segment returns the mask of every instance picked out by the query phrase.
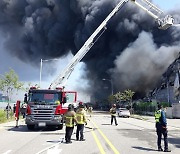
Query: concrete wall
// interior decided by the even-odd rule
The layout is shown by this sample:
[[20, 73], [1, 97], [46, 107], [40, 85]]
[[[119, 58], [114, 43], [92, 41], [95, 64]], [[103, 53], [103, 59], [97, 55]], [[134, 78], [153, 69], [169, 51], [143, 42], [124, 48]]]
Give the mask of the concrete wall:
[[174, 104], [172, 104], [172, 107], [168, 107], [166, 110], [166, 117], [169, 118], [180, 118], [180, 103], [176, 104], [178, 103]]
[[172, 107], [167, 107], [166, 110], [166, 116], [167, 118], [171, 118], [172, 120], [173, 116], [172, 111]]
[[172, 104], [172, 112], [173, 118], [180, 118], [180, 103], [176, 104]]

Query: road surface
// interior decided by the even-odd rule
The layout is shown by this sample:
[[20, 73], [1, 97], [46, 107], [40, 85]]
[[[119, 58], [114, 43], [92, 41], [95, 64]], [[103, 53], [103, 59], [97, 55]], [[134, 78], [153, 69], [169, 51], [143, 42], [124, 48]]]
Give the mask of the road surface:
[[[89, 121], [84, 131], [86, 141], [75, 141], [75, 134], [76, 126], [72, 137], [72, 144], [66, 144], [64, 139], [65, 133], [65, 127], [61, 130], [52, 129], [48, 128], [37, 128], [33, 131], [29, 131], [25, 125], [24, 120], [20, 120], [19, 124], [19, 128], [15, 128], [15, 122], [11, 122], [3, 124], [0, 124], [0, 134], [1, 138], [0, 143], [0, 153], [3, 154], [145, 154], [149, 153], [154, 154], [165, 153], [163, 152], [158, 152], [156, 142], [157, 138], [156, 134], [155, 129], [154, 117], [145, 117], [149, 120], [141, 120], [134, 118], [123, 118], [117, 117], [118, 126], [110, 125], [110, 115], [104, 112], [94, 112], [92, 117], [88, 117]], [[180, 119], [168, 119], [168, 123], [169, 147], [172, 151], [171, 153], [176, 154], [180, 154]], [[162, 143], [163, 146], [163, 140]]]

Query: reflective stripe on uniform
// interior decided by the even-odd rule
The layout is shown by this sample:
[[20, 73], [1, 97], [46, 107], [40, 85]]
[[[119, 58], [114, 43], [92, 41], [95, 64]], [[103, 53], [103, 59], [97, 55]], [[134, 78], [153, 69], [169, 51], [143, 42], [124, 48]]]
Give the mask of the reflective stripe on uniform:
[[155, 110], [155, 119], [156, 123], [159, 122], [160, 122], [161, 114], [161, 110], [157, 110], [156, 112]]
[[79, 124], [84, 124], [85, 122], [84, 114], [82, 113], [76, 113], [76, 117], [78, 125]]
[[74, 125], [74, 119], [73, 121], [74, 117], [70, 116], [67, 116], [65, 117], [66, 119], [65, 125], [68, 127], [73, 127]]
[[110, 111], [110, 112], [112, 116], [116, 116], [116, 109], [111, 108]]

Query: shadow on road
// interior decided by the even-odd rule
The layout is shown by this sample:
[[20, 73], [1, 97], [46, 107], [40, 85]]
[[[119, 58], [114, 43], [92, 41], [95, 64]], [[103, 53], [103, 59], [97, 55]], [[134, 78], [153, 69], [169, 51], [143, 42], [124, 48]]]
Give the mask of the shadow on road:
[[45, 132], [54, 131], [58, 130], [54, 127], [36, 127], [32, 130], [30, 130], [26, 127], [28, 126], [23, 125], [19, 125], [18, 127], [9, 126], [5, 126], [5, 129], [6, 127], [8, 131], [24, 132], [39, 132], [40, 131]]
[[10, 131], [21, 132], [36, 132], [40, 130], [36, 129], [35, 129], [31, 131], [30, 129], [29, 131], [25, 125], [20, 125], [17, 127], [13, 126], [15, 127], [11, 126], [5, 126], [5, 128], [8, 127], [10, 127], [6, 130]]
[[140, 150], [149, 151], [157, 151], [157, 150], [149, 148], [141, 147], [135, 147], [137, 146], [133, 147], [132, 148]]
[[169, 137], [168, 140], [168, 142], [172, 144], [178, 148], [180, 148], [180, 138], [175, 138]]
[[49, 140], [45, 142], [52, 143], [63, 143], [64, 138], [63, 138], [59, 140]]

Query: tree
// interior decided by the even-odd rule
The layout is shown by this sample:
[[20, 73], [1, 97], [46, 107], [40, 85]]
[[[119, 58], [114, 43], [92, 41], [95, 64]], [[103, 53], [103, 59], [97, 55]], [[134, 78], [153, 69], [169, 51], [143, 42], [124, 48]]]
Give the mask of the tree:
[[117, 102], [118, 101], [119, 102], [127, 100], [126, 99], [126, 97], [124, 93], [123, 92], [119, 92], [114, 95], [114, 96]]
[[5, 93], [8, 97], [9, 101], [11, 100], [11, 97], [13, 93], [16, 89], [16, 91], [23, 89], [23, 85], [25, 85], [21, 82], [19, 82], [19, 78], [18, 76], [13, 69], [10, 69], [10, 71], [5, 73], [4, 75], [1, 75], [0, 80], [0, 90]]
[[132, 98], [135, 93], [136, 92], [131, 91], [133, 90], [127, 89], [129, 90], [125, 90], [124, 92], [126, 96], [126, 98], [129, 102], [130, 101], [131, 112], [132, 114], [132, 104], [133, 106], [132, 102]]
[[132, 101], [132, 98], [135, 93], [136, 92], [131, 91], [133, 90], [127, 89], [129, 90], [125, 90], [124, 93], [126, 97], [126, 100], [131, 101]]
[[132, 98], [135, 93], [136, 92], [131, 91], [133, 90], [128, 89], [123, 92], [118, 92], [118, 93], [114, 95], [116, 99], [118, 102], [123, 101], [129, 101], [130, 103], [131, 109], [132, 111]]

